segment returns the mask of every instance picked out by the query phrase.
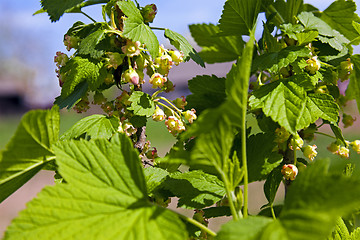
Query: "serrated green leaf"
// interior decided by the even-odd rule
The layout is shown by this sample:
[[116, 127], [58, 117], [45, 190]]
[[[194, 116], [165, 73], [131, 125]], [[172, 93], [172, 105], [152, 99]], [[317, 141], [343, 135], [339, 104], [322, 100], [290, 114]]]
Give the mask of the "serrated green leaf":
[[123, 33], [124, 37], [128, 38], [133, 41], [139, 41], [146, 46], [150, 53], [153, 58], [157, 57], [159, 53], [159, 43], [156, 36], [149, 26], [145, 24], [143, 18], [139, 9], [135, 5], [133, 1], [118, 1], [117, 4], [124, 14], [129, 18], [125, 20], [124, 25]]
[[116, 133], [119, 126], [119, 120], [115, 117], [109, 117], [102, 115], [96, 114], [89, 116], [82, 119], [76, 123], [68, 130], [63, 134], [61, 135], [60, 139], [63, 140], [77, 139], [82, 135], [86, 133], [92, 139], [101, 138], [105, 138], [109, 139]]
[[275, 198], [276, 194], [281, 183], [283, 179], [283, 176], [281, 172], [281, 170], [278, 166], [278, 168], [273, 169], [269, 175], [268, 176], [264, 185], [264, 193], [268, 201], [270, 206], [273, 205]]
[[350, 236], [350, 240], [355, 240], [360, 239], [360, 228], [359, 227], [357, 228], [352, 232]]
[[329, 238], [329, 240], [351, 240], [349, 232], [346, 225], [343, 220], [342, 218], [338, 218], [337, 222], [336, 223], [335, 230], [334, 230]]
[[222, 15], [219, 21], [219, 26], [221, 30], [223, 35], [231, 36], [238, 35], [249, 35], [255, 24], [257, 19], [258, 14], [260, 10], [261, 0], [250, 0], [246, 1], [238, 0], [229, 0], [225, 2], [225, 3]]
[[87, 36], [86, 38], [82, 40], [79, 46], [78, 53], [82, 55], [91, 55], [89, 56], [95, 59], [99, 58], [104, 54], [104, 50], [100, 49], [97, 49], [97, 46], [100, 42], [102, 40], [105, 38], [105, 31], [102, 29], [100, 29], [96, 31]]
[[360, 35], [354, 31], [354, 28], [352, 22], [359, 19], [355, 12], [356, 10], [356, 5], [354, 1], [337, 0], [332, 3], [329, 7], [322, 12], [320, 18], [328, 24], [334, 29], [338, 31], [346, 37], [347, 39], [352, 40]]
[[169, 172], [163, 169], [156, 167], [149, 167], [144, 169], [145, 180], [146, 182], [148, 192], [151, 197], [152, 195], [154, 190], [164, 182], [166, 178], [169, 174]]
[[204, 61], [208, 63], [225, 62], [236, 60], [241, 54], [243, 49], [244, 44], [245, 44], [241, 37], [237, 36], [220, 36], [217, 34], [221, 31], [217, 25], [209, 24], [194, 24], [189, 26], [190, 31], [192, 36], [198, 45], [202, 47], [202, 51], [199, 53], [201, 57]]
[[132, 102], [130, 107], [128, 107], [128, 110], [132, 110], [134, 113], [136, 115], [149, 117], [152, 116], [155, 110], [155, 105], [153, 101], [152, 100], [150, 95], [140, 91], [134, 91], [128, 100]]
[[318, 36], [318, 32], [316, 31], [307, 31], [309, 32], [305, 32], [297, 33], [296, 36], [298, 43], [298, 45], [301, 45], [309, 43], [315, 40]]
[[41, 4], [43, 8], [48, 14], [52, 22], [59, 20], [61, 16], [65, 13], [65, 11], [72, 8], [81, 3], [85, 1], [86, 0], [65, 0], [61, 1], [55, 0], [41, 0]]
[[350, 41], [342, 35], [342, 34], [335, 30], [325, 22], [319, 18], [313, 15], [315, 14], [308, 12], [303, 12], [298, 15], [298, 17], [299, 21], [304, 25], [307, 30], [314, 30], [318, 31], [319, 35], [318, 38], [321, 42], [329, 44], [331, 47], [339, 51], [340, 52], [344, 51], [345, 48], [346, 50], [346, 46]]
[[143, 21], [143, 18], [140, 11], [136, 6], [133, 1], [119, 1], [115, 4], [117, 4], [121, 10], [127, 17], [135, 19], [141, 21]]
[[360, 55], [358, 54], [351, 56], [351, 61], [353, 64], [354, 65], [352, 74], [350, 76], [350, 81], [348, 87], [346, 91], [346, 96], [350, 99], [355, 99], [357, 104], [358, 111], [360, 112]]
[[272, 73], [278, 73], [281, 68], [286, 67], [290, 64], [294, 62], [300, 57], [310, 57], [310, 51], [308, 48], [299, 46], [291, 46], [278, 51], [280, 52], [267, 53], [255, 58], [253, 62], [252, 69], [252, 71], [261, 70], [259, 71], [268, 70]]
[[208, 108], [213, 108], [217, 107], [224, 102], [226, 98], [225, 87], [225, 78], [219, 78], [214, 75], [210, 76], [206, 75], [197, 76], [192, 79], [188, 81], [188, 87], [192, 94], [187, 96], [186, 99], [188, 103], [187, 108], [191, 109], [192, 108], [196, 109], [198, 115], [204, 110]]
[[70, 109], [85, 95], [88, 90], [88, 83], [84, 81], [85, 82], [82, 82], [77, 85], [72, 93], [66, 97], [61, 96], [61, 95], [55, 98], [54, 104], [59, 106], [60, 109], [65, 108]]
[[[246, 146], [247, 146], [247, 160], [248, 168], [249, 182], [258, 181], [266, 179], [269, 173], [280, 164], [282, 160], [282, 156], [280, 154], [274, 153], [272, 151], [276, 145], [275, 141], [274, 143], [275, 138], [274, 134], [262, 133], [258, 133], [260, 134], [252, 135], [248, 138]], [[239, 148], [238, 150], [239, 154], [241, 152]], [[261, 149], [261, 151], [258, 150]]]
[[284, 80], [286, 81], [279, 81], [263, 86], [252, 95], [249, 100], [249, 103], [252, 109], [261, 108], [265, 115], [271, 117], [276, 122], [277, 122], [292, 134], [296, 134], [297, 131], [306, 127], [320, 118], [322, 118], [331, 122], [337, 122], [338, 116], [338, 107], [334, 100], [330, 95], [324, 94], [311, 94], [307, 95], [303, 87], [301, 87], [294, 82]]
[[338, 140], [343, 143], [345, 147], [347, 145], [346, 142], [346, 141], [339, 126], [335, 123], [330, 123], [331, 130], [332, 130], [334, 134], [337, 139]]
[[169, 39], [170, 43], [178, 49], [178, 50], [183, 52], [185, 61], [186, 61], [190, 58], [192, 59], [198, 64], [203, 67], [205, 67], [205, 65], [202, 59], [198, 54], [196, 50], [192, 47], [185, 37], [171, 30], [167, 29], [165, 29], [164, 36]]
[[66, 180], [68, 184], [61, 184], [51, 187], [47, 187], [40, 193], [38, 198], [30, 202], [27, 209], [20, 213], [19, 217], [12, 222], [5, 235], [5, 239], [40, 239], [60, 239], [69, 238], [80, 239], [84, 238], [89, 239], [122, 239], [130, 240], [151, 238], [164, 240], [171, 239], [177, 239], [182, 240], [187, 239], [186, 232], [184, 225], [175, 213], [149, 203], [146, 199], [146, 185], [138, 154], [130, 141], [125, 135], [117, 135], [110, 141], [103, 139], [84, 141], [68, 141], [60, 142], [56, 149], [57, 162], [59, 166], [60, 173]]
[[251, 216], [245, 219], [241, 219], [238, 221], [231, 221], [225, 224], [223, 224], [215, 239], [218, 240], [252, 240], [265, 239], [260, 237], [261, 232], [273, 221], [271, 218]]
[[31, 111], [24, 115], [13, 137], [1, 153], [0, 158], [0, 203], [18, 189], [46, 165], [51, 161], [54, 160], [54, 154], [51, 145], [58, 140], [59, 130], [59, 115], [58, 108], [55, 107], [51, 110], [46, 111], [42, 110], [37, 110]]
[[164, 182], [164, 188], [170, 190], [175, 196], [179, 197], [178, 207], [184, 207], [200, 209], [206, 207], [210, 206], [217, 202], [221, 200], [225, 194], [225, 189], [224, 185], [216, 176], [205, 173], [197, 170], [192, 171], [183, 173], [177, 173], [171, 174], [169, 178]]
[[84, 58], [77, 56], [67, 62], [65, 66], [61, 68], [61, 74], [64, 74], [64, 83], [62, 88], [61, 93], [62, 98], [66, 98], [72, 93], [73, 93], [77, 85], [84, 81], [88, 83], [90, 89], [94, 91], [102, 84], [107, 74], [106, 70], [102, 62], [86, 59], [88, 58]]

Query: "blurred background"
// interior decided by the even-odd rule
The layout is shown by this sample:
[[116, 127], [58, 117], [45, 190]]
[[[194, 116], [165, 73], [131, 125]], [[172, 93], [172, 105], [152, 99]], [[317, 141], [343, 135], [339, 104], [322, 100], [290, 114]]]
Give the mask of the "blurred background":
[[[55, 97], [59, 95], [60, 89], [55, 71], [54, 56], [57, 51], [67, 52], [62, 41], [64, 33], [70, 28], [75, 21], [90, 22], [87, 18], [80, 14], [65, 14], [57, 23], [51, 23], [46, 14], [32, 15], [41, 8], [39, 0], [24, 1], [0, 0], [0, 149], [3, 149], [15, 131], [22, 114], [33, 108], [47, 108], [51, 107]], [[165, 27], [182, 34], [193, 44], [188, 28], [188, 24], [203, 23], [212, 23], [216, 24], [221, 15], [222, 8], [225, 0], [184, 0], [170, 1], [162, 0], [156, 1], [138, 0], [142, 6], [152, 3], [156, 4], [158, 8], [158, 13], [152, 26]], [[10, 197], [0, 204], [0, 238], [12, 219], [16, 216], [21, 209], [25, 208], [25, 203], [32, 199], [41, 189], [44, 185], [53, 184], [53, 173], [43, 171]], [[187, 89], [187, 81], [199, 74], [213, 74], [224, 77], [231, 67], [231, 63], [227, 64], [206, 65], [206, 70], [191, 62], [187, 62], [173, 68], [170, 72], [169, 78], [177, 85], [175, 92], [168, 98], [173, 99], [189, 93]], [[164, 154], [174, 139], [162, 125], [150, 124], [148, 132], [149, 137], [156, 135], [162, 137], [153, 139], [152, 146], [163, 146], [159, 152]], [[63, 111], [61, 121], [61, 132], [67, 129], [78, 120], [85, 116], [78, 115], [70, 111]], [[250, 201], [254, 210], [266, 202], [261, 190], [254, 188], [254, 194]], [[358, 131], [360, 124], [356, 121], [354, 126], [346, 129], [345, 134], [348, 140], [358, 139], [360, 135]], [[83, 10], [98, 21], [102, 21], [101, 8], [97, 7], [89, 7]], [[318, 0], [314, 1], [304, 0], [323, 11], [332, 2], [327, 0]], [[318, 152], [324, 156], [332, 156], [325, 150], [329, 141], [324, 141], [319, 137]], [[168, 46], [168, 42], [163, 36], [163, 31], [158, 31], [157, 36], [161, 44]], [[349, 104], [349, 108], [358, 116], [355, 104]], [[355, 155], [351, 161], [359, 161], [359, 157]], [[360, 0], [355, 0], [356, 4], [360, 7]], [[360, 53], [359, 48], [355, 48], [355, 53]], [[256, 38], [260, 38], [260, 30]]]

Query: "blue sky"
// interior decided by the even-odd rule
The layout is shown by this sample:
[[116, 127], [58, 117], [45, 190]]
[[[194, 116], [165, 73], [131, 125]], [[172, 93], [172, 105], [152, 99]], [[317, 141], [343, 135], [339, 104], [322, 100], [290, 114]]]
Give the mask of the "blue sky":
[[[71, 25], [77, 20], [88, 22], [90, 21], [81, 14], [66, 14], [57, 23], [51, 23], [46, 14], [32, 16], [33, 13], [40, 8], [40, 1], [32, 0], [0, 0], [0, 42], [0, 58], [19, 58], [31, 68], [36, 69], [36, 80], [34, 84], [35, 92], [39, 92], [35, 89], [47, 89], [40, 94], [35, 94], [33, 99], [36, 103], [40, 103], [44, 101], [51, 101], [60, 92], [54, 71], [55, 67], [53, 60], [56, 51], [66, 51], [63, 45], [62, 40], [64, 34]], [[226, 0], [159, 0], [157, 1], [139, 0], [140, 5], [145, 5], [149, 3], [155, 3], [158, 8], [158, 13], [152, 26], [165, 27], [183, 34], [189, 38], [188, 25], [196, 23], [216, 23], [220, 17], [223, 5]], [[84, 11], [101, 22], [101, 10], [97, 7], [89, 7]], [[323, 11], [331, 2], [327, 0], [318, 0], [316, 1], [304, 1], [314, 5]], [[158, 35], [160, 41], [165, 41], [160, 31]], [[360, 7], [360, 0], [355, 1]]]

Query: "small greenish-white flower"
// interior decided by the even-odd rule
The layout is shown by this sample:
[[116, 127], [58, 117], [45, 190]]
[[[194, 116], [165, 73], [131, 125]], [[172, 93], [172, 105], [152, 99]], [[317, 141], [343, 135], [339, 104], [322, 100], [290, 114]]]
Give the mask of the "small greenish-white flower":
[[302, 148], [302, 149], [304, 156], [308, 158], [311, 161], [315, 160], [314, 159], [317, 155], [317, 150], [316, 152], [317, 146], [315, 145], [308, 145]]
[[311, 58], [306, 61], [307, 65], [308, 64], [305, 68], [305, 70], [311, 74], [315, 74], [320, 68], [321, 64], [319, 60], [318, 61], [317, 56], [315, 56]]
[[137, 130], [131, 123], [127, 122], [126, 122], [122, 124], [122, 128], [126, 135], [129, 136], [130, 136], [136, 133], [137, 131]]
[[296, 177], [298, 173], [298, 168], [293, 164], [287, 164], [283, 165], [281, 172], [285, 178], [285, 179], [293, 181]]
[[181, 52], [176, 50], [174, 51], [169, 51], [170, 57], [171, 55], [172, 60], [176, 66], [180, 64], [180, 63], [184, 61], [184, 54]]
[[166, 117], [164, 111], [158, 106], [157, 105], [153, 115], [152, 116], [153, 120], [158, 122], [161, 121], [165, 120]]
[[342, 158], [349, 158], [350, 152], [351, 151], [347, 148], [343, 146], [338, 150], [337, 155], [338, 155]]
[[193, 121], [197, 119], [196, 112], [196, 110], [194, 109], [190, 109], [192, 110], [188, 110], [183, 113], [184, 117], [190, 124], [194, 122]]
[[130, 40], [127, 40], [126, 45], [122, 46], [121, 51], [129, 57], [133, 57], [139, 55], [140, 53], [140, 49], [141, 43], [138, 41], [134, 42]]
[[360, 153], [360, 140], [356, 140], [352, 142], [351, 141], [350, 145], [354, 151], [356, 151], [359, 155]]
[[177, 118], [173, 116], [169, 116], [165, 122], [165, 124], [167, 127], [169, 132], [175, 136], [175, 135], [184, 131], [185, 129], [185, 127], [182, 121]]
[[167, 80], [168, 79], [159, 73], [154, 73], [151, 77], [149, 81], [150, 84], [152, 84], [152, 88], [158, 88], [158, 87], [160, 88], [164, 86], [164, 84]]

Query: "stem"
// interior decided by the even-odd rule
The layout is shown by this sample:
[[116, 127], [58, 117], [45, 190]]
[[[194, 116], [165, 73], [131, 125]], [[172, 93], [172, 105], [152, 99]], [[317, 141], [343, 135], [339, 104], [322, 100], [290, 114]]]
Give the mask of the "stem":
[[163, 97], [159, 97], [159, 99], [166, 101], [168, 104], [172, 106], [175, 110], [181, 114], [183, 112], [177, 108], [174, 104], [167, 99]]
[[150, 27], [150, 29], [157, 30], [161, 30], [165, 31], [166, 29], [167, 28], [155, 27]]
[[337, 138], [335, 137], [325, 133], [320, 132], [316, 132], [314, 133], [318, 134], [329, 137], [335, 139]]
[[178, 119], [181, 119], [181, 117], [172, 109], [168, 106], [162, 103], [157, 101], [157, 105], [158, 104], [168, 109], [173, 113], [175, 114]]
[[190, 223], [199, 228], [210, 235], [210, 236], [215, 237], [217, 234], [207, 227], [199, 222], [191, 218], [185, 216], [181, 214], [177, 213], [181, 218]]
[[114, 13], [115, 12], [111, 11], [110, 21], [111, 23], [111, 27], [114, 29], [116, 29], [116, 26]]
[[235, 207], [234, 203], [234, 199], [235, 199], [233, 191], [232, 192], [229, 188], [229, 184], [225, 175], [223, 173], [222, 176], [222, 180], [224, 183], [226, 192], [226, 196], [227, 196], [229, 201], [229, 205], [233, 218], [234, 221], [238, 221], [239, 219], [238, 213]]
[[246, 112], [244, 111], [243, 121], [241, 131], [242, 138], [241, 136], [242, 142], [241, 141], [242, 147], [242, 164], [244, 171], [244, 177], [243, 175], [244, 183], [244, 207], [243, 212], [244, 218], [247, 218], [248, 214], [248, 172], [247, 165], [246, 146], [246, 124], [245, 122]]
[[152, 96], [152, 100], [153, 99], [156, 97], [158, 97], [156, 96], [162, 92], [164, 91], [160, 89], [161, 90], [156, 91]]
[[95, 23], [97, 23], [97, 21], [95, 20], [87, 14], [85, 12], [81, 11], [79, 12], [81, 13], [87, 17], [88, 18]]
[[275, 19], [276, 17], [279, 22], [279, 25], [284, 23], [285, 21], [280, 14], [275, 8], [272, 4], [267, 8], [269, 9], [271, 13], [276, 13]]
[[270, 209], [271, 209], [271, 213], [274, 220], [276, 220], [276, 216], [274, 211], [273, 204], [271, 204]]

